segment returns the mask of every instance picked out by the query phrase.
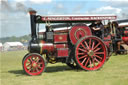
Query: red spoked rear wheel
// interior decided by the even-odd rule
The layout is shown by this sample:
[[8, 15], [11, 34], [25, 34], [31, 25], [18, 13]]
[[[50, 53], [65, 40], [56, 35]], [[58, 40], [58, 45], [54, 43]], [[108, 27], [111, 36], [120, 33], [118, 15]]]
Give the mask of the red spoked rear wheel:
[[102, 41], [102, 40], [97, 37], [93, 36], [89, 37], [84, 37], [79, 40], [76, 44], [75, 51], [75, 58], [76, 62], [82, 69], [87, 70], [97, 70], [102, 67], [106, 59], [107, 52], [106, 47]]
[[31, 53], [27, 55], [26, 55], [23, 61], [23, 68], [28, 75], [39, 75], [44, 71], [45, 67], [45, 61], [41, 55], [36, 53]]

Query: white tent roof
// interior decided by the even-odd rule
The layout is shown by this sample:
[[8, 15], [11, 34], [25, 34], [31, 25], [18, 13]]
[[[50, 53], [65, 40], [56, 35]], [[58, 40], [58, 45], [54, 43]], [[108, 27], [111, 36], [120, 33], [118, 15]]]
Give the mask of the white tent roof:
[[0, 44], [0, 47], [3, 46], [1, 42]]
[[20, 42], [8, 42], [4, 43], [7, 44], [11, 46], [22, 46], [24, 45]]

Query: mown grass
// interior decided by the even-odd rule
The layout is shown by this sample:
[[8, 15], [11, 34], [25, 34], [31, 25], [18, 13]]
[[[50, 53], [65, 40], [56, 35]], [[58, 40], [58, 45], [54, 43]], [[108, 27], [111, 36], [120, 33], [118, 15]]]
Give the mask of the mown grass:
[[90, 71], [74, 70], [70, 68], [64, 64], [60, 63], [54, 64], [48, 64], [46, 71], [39, 76], [27, 76], [24, 72], [22, 68], [22, 60], [23, 56], [28, 52], [26, 51], [17, 51], [13, 52], [6, 52], [0, 53], [0, 60], [1, 64], [0, 71], [0, 77], [1, 85], [128, 85], [128, 55], [123, 55], [111, 56], [110, 60], [104, 64], [103, 68], [97, 71]]

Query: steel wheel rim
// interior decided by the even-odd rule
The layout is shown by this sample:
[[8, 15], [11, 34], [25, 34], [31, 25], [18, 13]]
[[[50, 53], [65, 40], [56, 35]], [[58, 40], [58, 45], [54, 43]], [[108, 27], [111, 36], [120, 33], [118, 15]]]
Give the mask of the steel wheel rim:
[[75, 56], [76, 55], [77, 62], [80, 66], [81, 67], [86, 70], [96, 70], [103, 66], [104, 63], [106, 59], [106, 48], [104, 44], [99, 38], [93, 37], [90, 37], [86, 38], [80, 41], [76, 47], [75, 54], [76, 52]]
[[24, 69], [26, 72], [27, 73], [30, 75], [38, 75], [42, 73], [44, 71], [45, 65], [43, 58], [41, 56], [34, 54], [32, 55], [28, 55], [28, 57], [26, 57], [25, 61], [24, 59]]

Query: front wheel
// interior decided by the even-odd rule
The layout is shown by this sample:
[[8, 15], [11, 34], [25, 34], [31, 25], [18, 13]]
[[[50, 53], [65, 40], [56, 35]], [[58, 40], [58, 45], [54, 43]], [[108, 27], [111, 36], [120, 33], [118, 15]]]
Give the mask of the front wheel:
[[45, 62], [46, 63], [44, 59], [40, 54], [34, 53], [30, 53], [24, 57], [23, 60], [23, 68], [25, 72], [29, 75], [40, 75], [45, 69], [45, 64], [46, 66]]
[[75, 60], [76, 62], [79, 66], [80, 67], [85, 70], [91, 71], [92, 70], [96, 70], [100, 69], [103, 65], [105, 63], [107, 54], [107, 50], [105, 45], [100, 38], [93, 36], [89, 36], [91, 37], [84, 37], [82, 38], [76, 43], [75, 48]]

